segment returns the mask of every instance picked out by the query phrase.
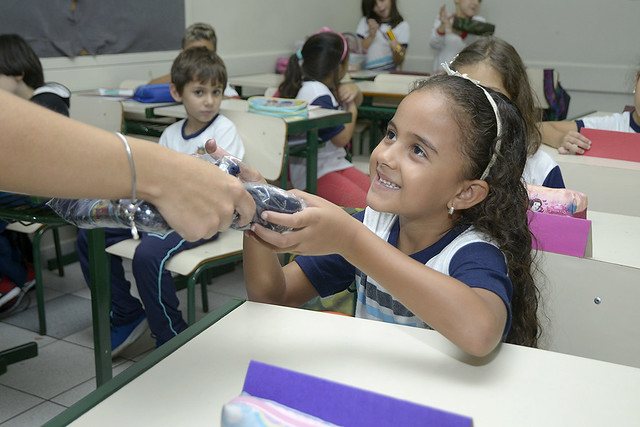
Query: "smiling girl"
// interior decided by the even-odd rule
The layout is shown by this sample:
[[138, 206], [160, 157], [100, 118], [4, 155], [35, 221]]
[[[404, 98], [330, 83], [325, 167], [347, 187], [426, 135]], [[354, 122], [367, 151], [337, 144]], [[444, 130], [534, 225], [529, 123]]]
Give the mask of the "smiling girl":
[[[480, 356], [488, 354], [502, 341], [536, 347], [539, 334], [537, 315], [538, 293], [531, 274], [531, 239], [526, 218], [528, 199], [521, 177], [527, 156], [525, 126], [517, 108], [505, 97], [458, 75], [440, 75], [422, 82], [401, 102], [384, 138], [372, 153], [370, 163], [371, 187], [367, 196], [368, 208], [353, 217], [325, 200], [300, 192], [294, 193], [305, 199], [308, 208], [293, 215], [264, 212], [264, 219], [296, 229], [279, 235], [255, 224], [245, 236], [244, 263], [247, 292], [251, 300], [297, 307], [316, 296], [328, 296], [344, 290], [355, 280], [357, 287], [356, 317], [435, 329], [469, 354]], [[280, 266], [275, 252], [303, 254], [284, 267]]]
[[[392, 70], [401, 66], [410, 40], [410, 30], [409, 25], [400, 14], [397, 7], [396, 0], [362, 0], [361, 8], [363, 16], [359, 22], [356, 31], [361, 40], [362, 46], [366, 51], [367, 56], [364, 68], [374, 70]], [[388, 32], [392, 31], [393, 37]]]

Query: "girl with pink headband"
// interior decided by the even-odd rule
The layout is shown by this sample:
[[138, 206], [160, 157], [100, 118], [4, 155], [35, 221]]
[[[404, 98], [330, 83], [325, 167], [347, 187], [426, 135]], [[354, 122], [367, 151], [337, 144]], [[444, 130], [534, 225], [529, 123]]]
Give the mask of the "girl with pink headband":
[[[309, 37], [301, 49], [290, 57], [283, 82], [279, 87], [278, 96], [306, 100], [309, 104], [331, 109], [343, 109], [352, 113], [352, 121], [346, 124], [319, 130], [319, 138], [324, 144], [318, 149], [318, 195], [340, 206], [362, 208], [366, 207], [366, 197], [370, 184], [369, 176], [358, 170], [346, 158], [346, 148], [352, 137], [357, 119], [358, 107], [362, 102], [362, 94], [354, 83], [340, 83], [348, 69], [349, 55], [348, 45], [344, 36], [325, 27], [317, 33]], [[305, 189], [306, 181], [306, 164], [304, 158], [292, 157], [289, 163], [289, 171], [292, 185], [299, 189]]]

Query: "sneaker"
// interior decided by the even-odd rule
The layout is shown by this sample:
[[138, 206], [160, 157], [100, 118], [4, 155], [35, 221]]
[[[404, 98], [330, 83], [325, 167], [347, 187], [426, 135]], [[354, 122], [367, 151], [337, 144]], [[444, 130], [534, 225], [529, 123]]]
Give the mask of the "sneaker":
[[26, 294], [28, 292], [34, 288], [36, 282], [35, 279], [35, 272], [32, 265], [29, 263], [27, 263], [27, 278], [25, 282], [22, 287], [22, 292]]
[[111, 325], [111, 347], [112, 357], [116, 357], [127, 347], [138, 339], [143, 334], [147, 327], [147, 322], [145, 322], [145, 316], [143, 313], [139, 318], [129, 324], [121, 325]]
[[22, 290], [7, 278], [3, 276], [2, 280], [0, 283], [0, 310], [5, 311], [14, 305], [17, 298]]

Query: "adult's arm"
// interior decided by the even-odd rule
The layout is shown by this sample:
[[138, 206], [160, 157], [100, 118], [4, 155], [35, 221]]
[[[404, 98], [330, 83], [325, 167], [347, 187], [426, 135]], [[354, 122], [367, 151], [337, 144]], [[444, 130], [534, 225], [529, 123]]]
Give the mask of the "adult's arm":
[[[117, 199], [131, 197], [132, 176], [128, 157], [123, 142], [113, 133], [73, 120], [0, 90], [0, 103], [3, 107], [0, 113], [0, 190], [48, 197]], [[255, 203], [238, 180], [206, 162], [174, 151], [152, 142], [127, 136], [134, 160], [136, 173], [136, 196], [154, 204], [174, 230], [190, 241], [205, 238], [228, 228], [233, 219], [234, 210], [240, 214], [239, 224], [249, 223], [255, 211]]]

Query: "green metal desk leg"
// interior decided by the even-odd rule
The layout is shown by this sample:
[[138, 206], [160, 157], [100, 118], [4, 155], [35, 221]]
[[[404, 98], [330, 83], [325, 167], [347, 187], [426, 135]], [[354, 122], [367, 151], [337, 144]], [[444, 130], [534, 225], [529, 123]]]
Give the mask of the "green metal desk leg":
[[317, 178], [318, 144], [318, 129], [312, 129], [307, 132], [307, 158], [306, 171], [307, 175], [306, 178], [307, 186], [306, 191], [312, 194], [317, 194]]
[[89, 258], [92, 308], [96, 376], [97, 388], [112, 378], [111, 346], [110, 331], [111, 292], [110, 283], [110, 269], [109, 256], [105, 251], [105, 237], [103, 229], [89, 229], [88, 234]]
[[47, 228], [47, 226], [43, 227], [35, 233], [33, 243], [33, 261], [35, 276], [37, 305], [39, 324], [39, 331], [40, 335], [46, 335], [46, 320], [44, 304], [44, 297], [43, 282], [41, 266], [40, 243], [43, 235]]

